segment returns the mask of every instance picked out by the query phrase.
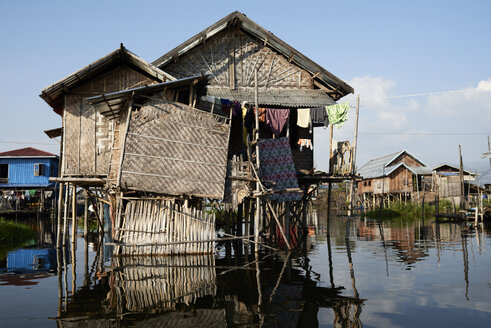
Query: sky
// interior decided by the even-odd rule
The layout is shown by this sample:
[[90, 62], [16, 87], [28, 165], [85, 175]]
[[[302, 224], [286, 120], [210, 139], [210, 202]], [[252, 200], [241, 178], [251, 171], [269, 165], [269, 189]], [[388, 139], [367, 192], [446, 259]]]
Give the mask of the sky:
[[[144, 1], [91, 1], [2, 1], [0, 5], [0, 123], [0, 152], [29, 146], [55, 153], [59, 152], [59, 143], [48, 138], [42, 131], [61, 126], [61, 118], [37, 95], [44, 88], [118, 48], [120, 44], [144, 59], [151, 62], [231, 12], [238, 10], [353, 87], [360, 100], [357, 166], [361, 166], [371, 159], [406, 150], [431, 167], [444, 163], [459, 164], [458, 148], [461, 144], [465, 169], [486, 174], [491, 163], [480, 154], [488, 151], [487, 135], [491, 135], [491, 1], [419, 1], [288, 1]], [[316, 168], [326, 169], [329, 146], [329, 132], [317, 127], [314, 139]], [[341, 129], [334, 128], [334, 140], [353, 140], [355, 112], [353, 108], [347, 122]], [[355, 106], [355, 94], [340, 99]]]

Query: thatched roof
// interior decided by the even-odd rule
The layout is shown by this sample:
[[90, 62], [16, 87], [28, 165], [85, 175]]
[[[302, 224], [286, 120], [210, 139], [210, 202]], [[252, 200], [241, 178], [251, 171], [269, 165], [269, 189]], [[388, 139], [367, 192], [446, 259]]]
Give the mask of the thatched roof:
[[40, 97], [46, 101], [57, 113], [61, 114], [63, 105], [63, 95], [70, 90], [83, 84], [95, 77], [104, 73], [116, 67], [124, 64], [129, 65], [148, 76], [160, 82], [174, 80], [175, 78], [142, 59], [128, 50], [121, 44], [120, 48], [99, 59], [68, 76], [43, 89], [41, 92]]
[[290, 61], [311, 74], [314, 78], [315, 82], [328, 90], [332, 98], [336, 100], [354, 91], [352, 87], [289, 45], [251, 20], [243, 14], [237, 11], [232, 13], [210, 26], [159, 58], [152, 63], [161, 69], [165, 69], [166, 65], [170, 64], [179, 57], [205, 42], [208, 39], [225, 29], [238, 27], [247, 34], [267, 45], [277, 52], [289, 59]]

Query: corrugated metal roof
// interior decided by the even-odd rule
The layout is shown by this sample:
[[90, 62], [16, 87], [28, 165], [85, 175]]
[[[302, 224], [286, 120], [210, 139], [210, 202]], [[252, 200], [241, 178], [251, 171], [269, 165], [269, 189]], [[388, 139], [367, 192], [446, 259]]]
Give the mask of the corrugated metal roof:
[[[266, 89], [260, 89], [258, 93], [258, 100], [261, 105], [271, 105], [293, 107], [312, 107], [325, 106], [335, 104], [334, 100], [322, 90], [300, 89], [284, 90]], [[255, 94], [253, 88], [243, 88], [235, 89], [212, 87], [207, 87], [207, 94], [211, 96], [233, 100], [244, 101], [251, 103], [255, 103]]]
[[354, 91], [352, 87], [314, 62], [270, 32], [266, 30], [240, 12], [235, 11], [191, 38], [153, 62], [154, 65], [162, 69], [176, 57], [180, 56], [204, 42], [221, 31], [234, 25], [238, 26], [247, 33], [257, 38], [284, 56], [303, 69], [315, 76], [315, 80], [319, 82], [334, 94], [338, 99]]
[[[390, 154], [370, 161], [358, 170], [358, 173], [362, 178], [367, 179], [375, 178], [384, 176], [388, 176], [390, 174], [402, 165], [417, 175], [427, 175], [432, 173], [432, 170], [423, 163], [418, 159], [405, 150], [399, 152]], [[405, 153], [410, 156], [415, 160], [424, 166], [409, 166], [404, 163], [400, 163], [393, 165], [389, 165], [402, 154]]]
[[37, 149], [30, 147], [25, 147], [27, 148], [23, 148], [9, 151], [3, 152], [0, 153], [0, 157], [54, 157], [58, 157], [57, 155]]
[[109, 68], [122, 63], [126, 63], [138, 68], [153, 77], [158, 81], [175, 80], [175, 78], [151, 64], [145, 61], [122, 46], [120, 48], [101, 58], [86, 66], [74, 73], [60, 80], [45, 88], [41, 92], [40, 97], [46, 101], [50, 106], [59, 111], [60, 98], [66, 91], [74, 88], [86, 82], [94, 76], [103, 72]]
[[371, 160], [363, 166], [358, 170], [358, 174], [364, 178], [372, 178], [379, 177], [384, 175], [386, 166], [389, 162], [395, 155], [400, 154], [400, 152], [391, 154], [375, 159]]

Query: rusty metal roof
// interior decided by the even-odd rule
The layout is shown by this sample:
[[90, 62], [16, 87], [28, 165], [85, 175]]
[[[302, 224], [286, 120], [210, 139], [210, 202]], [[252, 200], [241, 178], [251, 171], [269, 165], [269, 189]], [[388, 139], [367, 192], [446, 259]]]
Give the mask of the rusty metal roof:
[[58, 157], [57, 155], [37, 149], [30, 147], [25, 147], [27, 148], [23, 148], [9, 151], [3, 152], [0, 153], [0, 157]]
[[[294, 89], [290, 90], [260, 89], [258, 93], [258, 102], [262, 105], [267, 105], [293, 107], [305, 107], [305, 108], [331, 105], [336, 103], [330, 96], [320, 89]], [[245, 88], [233, 89], [207, 86], [207, 95], [233, 100], [246, 101], [252, 104], [255, 102], [255, 94], [253, 88]]]

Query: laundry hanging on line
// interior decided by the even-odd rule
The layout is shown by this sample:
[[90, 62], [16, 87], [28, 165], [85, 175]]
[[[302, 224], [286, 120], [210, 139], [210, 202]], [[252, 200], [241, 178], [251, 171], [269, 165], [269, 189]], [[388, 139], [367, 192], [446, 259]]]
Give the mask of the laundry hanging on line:
[[267, 108], [266, 113], [266, 122], [270, 127], [273, 133], [276, 137], [280, 137], [282, 131], [286, 123], [288, 122], [290, 111], [289, 109], [277, 109]]
[[337, 128], [341, 128], [343, 124], [347, 121], [348, 117], [348, 112], [351, 107], [349, 103], [339, 103], [341, 104], [336, 104], [328, 106], [326, 106], [326, 110], [329, 120], [330, 124], [339, 126]]
[[300, 151], [302, 151], [304, 147], [313, 150], [312, 143], [311, 139], [299, 139], [297, 143], [300, 147]]
[[311, 123], [311, 119], [310, 108], [298, 108], [297, 113], [297, 125], [300, 127], [304, 128], [308, 128]]
[[326, 127], [329, 125], [330, 121], [329, 122], [329, 117], [327, 114], [326, 106], [320, 106], [322, 107], [310, 108], [310, 112], [311, 124], [313, 127], [322, 126]]

